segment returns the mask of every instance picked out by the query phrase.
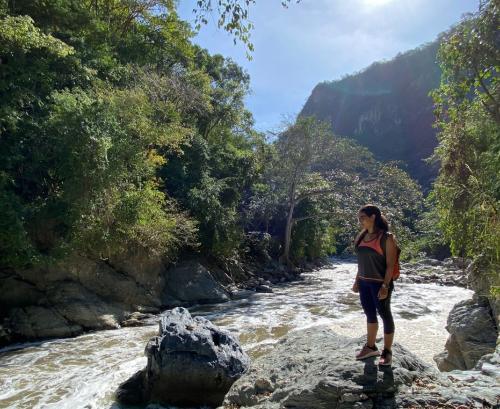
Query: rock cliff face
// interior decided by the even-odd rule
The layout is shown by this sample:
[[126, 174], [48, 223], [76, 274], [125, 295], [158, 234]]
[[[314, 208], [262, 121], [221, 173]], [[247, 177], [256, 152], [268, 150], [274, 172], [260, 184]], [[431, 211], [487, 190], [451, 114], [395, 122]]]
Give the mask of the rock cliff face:
[[314, 88], [300, 115], [314, 115], [319, 119], [330, 122], [336, 134], [353, 138], [370, 149], [379, 160], [400, 160], [407, 164], [409, 173], [425, 187], [430, 187], [430, 182], [437, 174], [437, 170], [421, 160], [429, 157], [437, 145], [436, 132], [432, 127], [434, 121], [432, 100], [428, 95], [429, 91], [437, 87], [440, 80], [440, 70], [436, 62], [436, 54], [438, 46], [437, 41], [400, 55], [390, 61], [375, 63], [363, 71], [336, 81], [320, 83]]
[[209, 302], [223, 302], [229, 300], [229, 295], [215, 277], [197, 261], [186, 261], [168, 269], [160, 258], [152, 258], [137, 254], [118, 260], [97, 261], [75, 255], [57, 264], [23, 271], [0, 272], [0, 304], [1, 308], [0, 345], [18, 341], [51, 337], [64, 337], [77, 335], [87, 330], [118, 328], [120, 325], [137, 324], [137, 312], [148, 313], [172, 306]]

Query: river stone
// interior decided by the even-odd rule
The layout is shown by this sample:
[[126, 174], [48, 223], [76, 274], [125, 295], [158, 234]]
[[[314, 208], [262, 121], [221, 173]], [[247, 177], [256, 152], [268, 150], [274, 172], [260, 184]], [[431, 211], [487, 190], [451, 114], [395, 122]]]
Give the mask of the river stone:
[[224, 288], [202, 264], [194, 260], [179, 263], [176, 267], [167, 270], [166, 283], [166, 295], [185, 303], [215, 303], [228, 301], [231, 298]]
[[[495, 402], [496, 396], [484, 392], [492, 389], [493, 381], [485, 377], [485, 388], [473, 391], [466, 388], [458, 389], [434, 368], [422, 361], [398, 343], [393, 344], [393, 367], [381, 367], [376, 364], [376, 358], [369, 358], [363, 361], [356, 361], [354, 357], [355, 351], [361, 348], [366, 341], [365, 337], [353, 339], [338, 335], [327, 327], [315, 327], [310, 329], [296, 331], [281, 339], [271, 352], [253, 361], [250, 370], [235, 382], [227, 394], [221, 408], [227, 409], [234, 408], [274, 409], [283, 408], [320, 409], [427, 407], [455, 407], [451, 403], [462, 402], [471, 407], [482, 400], [482, 396], [487, 396], [489, 402]], [[460, 393], [462, 389], [469, 394]]]
[[465, 370], [472, 369], [483, 355], [494, 353], [497, 336], [497, 331], [495, 323], [491, 315], [491, 311], [487, 302], [482, 302], [479, 300], [470, 299], [457, 303], [451, 311], [448, 317], [446, 328], [450, 334], [445, 346], [446, 352], [436, 355], [434, 359], [441, 371], [448, 371], [456, 369]]
[[54, 337], [64, 337], [78, 335], [83, 331], [80, 325], [70, 323], [58, 312], [48, 307], [34, 306], [12, 309], [9, 319], [10, 323], [10, 329], [13, 339], [28, 338], [28, 339]]
[[[237, 341], [229, 332], [220, 329], [203, 317], [191, 317], [187, 309], [178, 307], [163, 314], [159, 326], [159, 335], [148, 342], [145, 351], [148, 361], [144, 376], [145, 391], [143, 394], [148, 402], [181, 406], [197, 406], [201, 405], [216, 406], [221, 404], [226, 393], [235, 380], [239, 378], [248, 368], [250, 364], [250, 360]], [[137, 373], [131, 383], [136, 385], [141, 382], [141, 375]], [[122, 387], [120, 391], [122, 396], [127, 395]]]
[[271, 287], [267, 285], [261, 284], [256, 287], [256, 292], [263, 293], [273, 293], [273, 291]]

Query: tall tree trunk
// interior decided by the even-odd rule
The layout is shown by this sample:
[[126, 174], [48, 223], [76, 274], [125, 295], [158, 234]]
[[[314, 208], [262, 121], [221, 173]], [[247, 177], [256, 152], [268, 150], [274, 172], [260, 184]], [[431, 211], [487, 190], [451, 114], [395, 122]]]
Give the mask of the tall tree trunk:
[[289, 190], [288, 199], [290, 205], [287, 217], [287, 221], [285, 231], [284, 246], [284, 250], [282, 258], [286, 264], [288, 268], [292, 268], [293, 266], [291, 262], [289, 253], [290, 249], [291, 236], [293, 224], [293, 215], [294, 209], [297, 203], [296, 194], [296, 188], [298, 176], [298, 168], [295, 168], [292, 179], [292, 182]]
[[284, 248], [283, 259], [288, 267], [292, 267], [292, 262], [291, 264], [289, 253], [291, 240], [291, 236], [293, 224], [293, 214], [295, 205], [295, 201], [292, 200], [290, 206], [289, 211], [287, 216], [287, 220], [285, 232]]

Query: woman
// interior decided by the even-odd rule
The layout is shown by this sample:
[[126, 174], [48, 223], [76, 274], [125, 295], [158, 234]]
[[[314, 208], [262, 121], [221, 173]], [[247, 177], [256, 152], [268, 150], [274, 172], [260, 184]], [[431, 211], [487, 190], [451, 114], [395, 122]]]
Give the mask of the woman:
[[[363, 229], [358, 235], [354, 242], [358, 260], [358, 272], [352, 290], [359, 293], [362, 306], [367, 319], [367, 342], [356, 355], [356, 359], [361, 360], [373, 356], [380, 356], [379, 365], [392, 365], [392, 346], [394, 335], [394, 323], [390, 307], [391, 294], [394, 288], [392, 280], [392, 273], [396, 260], [397, 249], [394, 237], [389, 231], [388, 222], [377, 206], [369, 204], [362, 207], [358, 213], [358, 219]], [[375, 344], [378, 328], [377, 311], [383, 321], [384, 333], [384, 347], [381, 354]]]

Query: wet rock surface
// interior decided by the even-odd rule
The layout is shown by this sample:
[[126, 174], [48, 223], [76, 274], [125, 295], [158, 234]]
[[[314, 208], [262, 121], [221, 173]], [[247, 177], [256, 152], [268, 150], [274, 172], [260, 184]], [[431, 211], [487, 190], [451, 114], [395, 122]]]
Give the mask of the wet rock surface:
[[425, 258], [420, 260], [401, 264], [401, 273], [400, 282], [415, 283], [434, 283], [442, 285], [464, 287], [468, 287], [467, 272], [467, 268], [470, 262], [465, 259], [455, 257], [442, 260], [443, 261], [429, 258]]
[[[394, 358], [392, 367], [377, 366], [377, 358], [372, 357], [362, 361], [355, 361], [354, 354], [365, 342], [365, 338], [353, 339], [337, 335], [327, 327], [316, 327], [310, 329], [297, 331], [282, 339], [270, 353], [253, 361], [250, 370], [233, 384], [225, 398], [222, 408], [282, 408], [286, 407], [307, 409], [330, 408], [408, 408], [425, 407], [429, 408], [474, 407], [493, 407], [500, 398], [500, 391], [494, 378], [481, 373], [471, 374], [449, 378], [443, 375], [397, 343], [393, 347]], [[471, 375], [478, 381], [470, 382]]]
[[228, 332], [220, 329], [204, 318], [200, 317], [193, 318], [185, 308], [175, 308], [164, 313], [160, 321], [159, 336], [154, 338], [147, 344], [145, 352], [148, 359], [147, 367], [122, 384], [116, 393], [116, 397], [121, 403], [130, 404], [153, 402], [167, 405], [188, 406], [206, 405], [211, 406], [219, 406], [233, 382], [237, 379], [249, 368], [250, 360], [246, 353], [242, 350], [237, 340]]
[[450, 334], [445, 346], [447, 351], [434, 357], [440, 371], [448, 371], [456, 369], [464, 370], [473, 369], [481, 357], [494, 352], [497, 338], [497, 329], [487, 300], [479, 301], [473, 299], [463, 301], [455, 305], [449, 315], [446, 328]]

